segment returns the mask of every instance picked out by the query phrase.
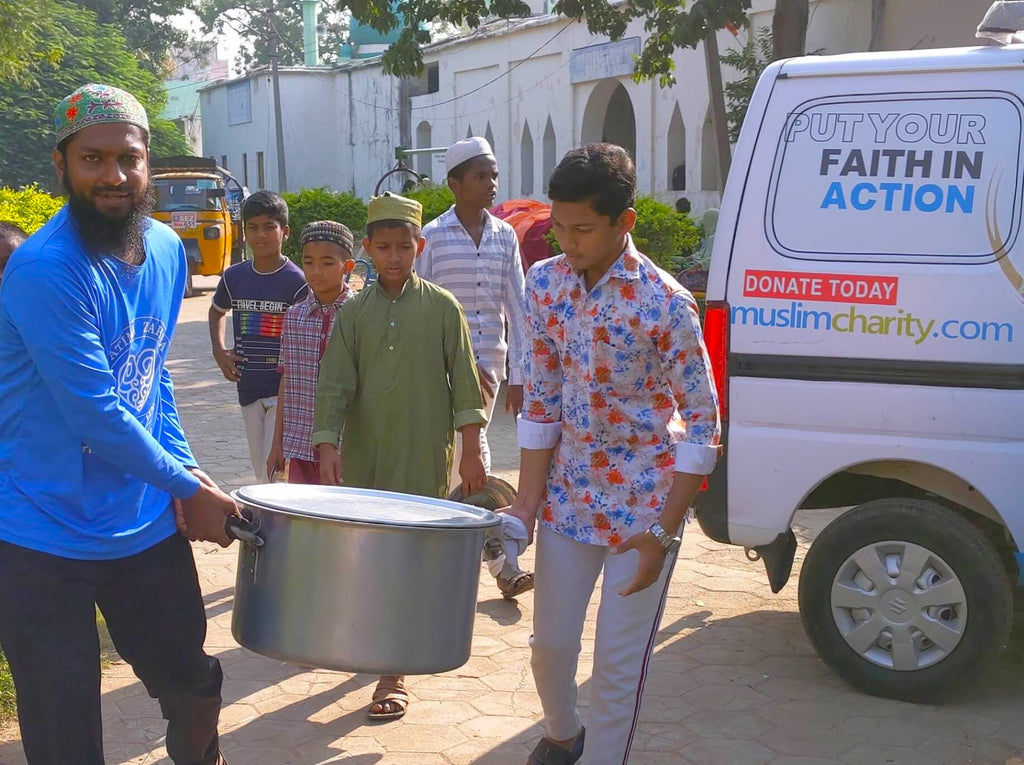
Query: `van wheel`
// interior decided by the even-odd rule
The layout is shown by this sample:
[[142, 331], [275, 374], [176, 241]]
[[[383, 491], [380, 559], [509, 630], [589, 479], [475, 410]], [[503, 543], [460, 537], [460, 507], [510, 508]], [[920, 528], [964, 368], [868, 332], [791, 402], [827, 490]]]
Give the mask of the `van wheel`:
[[837, 518], [820, 533], [810, 549], [803, 566], [799, 588], [799, 606], [804, 627], [819, 656], [841, 677], [869, 694], [917, 702], [932, 702], [949, 690], [979, 676], [984, 665], [993, 659], [1008, 641], [1013, 615], [1013, 593], [1010, 577], [995, 547], [976, 526], [952, 511], [933, 502], [907, 499], [891, 499], [868, 502]]
[[193, 274], [189, 273], [185, 287], [184, 296], [185, 298], [189, 298], [194, 295]]

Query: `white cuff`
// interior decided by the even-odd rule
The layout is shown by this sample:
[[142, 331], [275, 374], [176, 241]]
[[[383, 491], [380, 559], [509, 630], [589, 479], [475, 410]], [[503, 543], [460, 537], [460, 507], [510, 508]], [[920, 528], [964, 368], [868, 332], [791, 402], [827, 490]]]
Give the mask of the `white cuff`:
[[520, 414], [517, 418], [517, 433], [518, 447], [526, 449], [548, 449], [556, 446], [560, 438], [562, 425], [561, 421], [550, 423], [540, 423], [524, 419]]
[[699, 475], [708, 475], [714, 470], [718, 457], [718, 446], [681, 442], [675, 445], [675, 472]]
[[515, 386], [524, 385], [523, 374], [523, 369], [516, 367], [510, 367], [508, 381], [509, 386]]

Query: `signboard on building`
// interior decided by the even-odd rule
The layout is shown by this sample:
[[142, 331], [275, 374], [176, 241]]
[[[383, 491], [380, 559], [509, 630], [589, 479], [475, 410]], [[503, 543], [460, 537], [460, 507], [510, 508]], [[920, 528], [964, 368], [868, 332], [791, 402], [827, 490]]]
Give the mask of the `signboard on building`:
[[639, 37], [630, 37], [618, 41], [599, 44], [575, 49], [571, 52], [570, 63], [570, 80], [572, 84], [601, 79], [632, 75], [635, 69], [635, 57], [639, 55], [641, 50], [641, 42]]
[[228, 85], [226, 90], [228, 125], [234, 125], [252, 122], [250, 80], [248, 79]]

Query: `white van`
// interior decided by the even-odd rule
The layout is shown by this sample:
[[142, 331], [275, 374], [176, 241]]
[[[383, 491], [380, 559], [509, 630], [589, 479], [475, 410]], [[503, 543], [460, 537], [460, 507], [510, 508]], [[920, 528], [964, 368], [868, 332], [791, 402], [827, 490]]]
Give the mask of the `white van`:
[[942, 691], [974, 676], [1007, 643], [1013, 614], [1013, 588], [1024, 566], [1024, 127], [1024, 45], [804, 58], [775, 63], [763, 74], [751, 101], [724, 194], [711, 265], [705, 331], [722, 400], [725, 454], [697, 502], [697, 517], [709, 537], [757, 551], [776, 593], [788, 580], [796, 545], [791, 523], [801, 508], [851, 507], [816, 536], [803, 565], [799, 591], [801, 617], [815, 649], [834, 670], [865, 692], [912, 700], [934, 700]]

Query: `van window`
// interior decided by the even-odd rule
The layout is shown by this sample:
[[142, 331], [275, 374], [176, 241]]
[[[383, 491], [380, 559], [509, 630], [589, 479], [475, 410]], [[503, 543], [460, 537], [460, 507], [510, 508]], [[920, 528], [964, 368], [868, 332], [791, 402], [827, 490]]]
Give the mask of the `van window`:
[[777, 142], [765, 210], [765, 231], [773, 249], [784, 257], [803, 260], [908, 263], [990, 263], [1010, 250], [1020, 230], [1023, 167], [1021, 149], [1024, 104], [1012, 93], [997, 91], [954, 91], [835, 96], [810, 99], [794, 107], [771, 139]]

